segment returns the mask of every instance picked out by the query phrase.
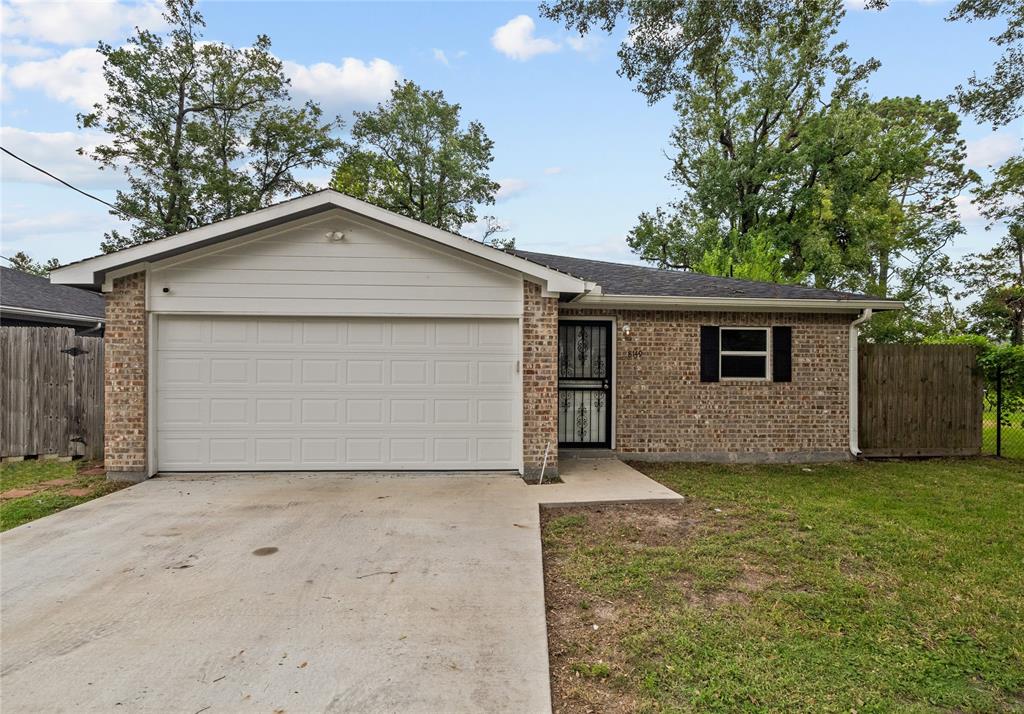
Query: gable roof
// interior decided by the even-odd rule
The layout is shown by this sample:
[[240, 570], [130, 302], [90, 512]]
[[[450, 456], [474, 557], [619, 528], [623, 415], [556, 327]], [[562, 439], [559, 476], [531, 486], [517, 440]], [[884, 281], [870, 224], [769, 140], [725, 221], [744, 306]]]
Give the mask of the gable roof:
[[105, 282], [108, 275], [135, 267], [140, 269], [148, 264], [258, 231], [335, 209], [348, 211], [390, 227], [474, 256], [521, 273], [543, 284], [550, 292], [583, 293], [595, 287], [580, 278], [541, 265], [466, 237], [445, 231], [330, 189], [325, 189], [311, 194], [287, 200], [271, 206], [168, 237], [68, 264], [51, 272], [51, 283], [97, 288]]
[[812, 288], [810, 287], [714, 276], [691, 272], [524, 251], [515, 249], [515, 254], [527, 259], [599, 284], [603, 295], [661, 296], [717, 298], [854, 300], [878, 300], [878, 298], [863, 294]]
[[35, 315], [54, 319], [65, 318], [71, 322], [102, 322], [105, 318], [105, 299], [103, 295], [90, 291], [68, 286], [52, 284], [47, 278], [33, 275], [11, 268], [0, 266], [0, 308], [4, 313], [25, 316]]
[[580, 304], [650, 307], [655, 308], [840, 311], [847, 312], [863, 309], [889, 310], [902, 308], [902, 303], [854, 293], [711, 276], [695, 273], [516, 250], [504, 251], [434, 227], [330, 189], [326, 189], [179, 234], [68, 264], [50, 273], [53, 284], [98, 288], [114, 277], [145, 268], [149, 264], [326, 211], [340, 209], [520, 273], [541, 284], [549, 291]]

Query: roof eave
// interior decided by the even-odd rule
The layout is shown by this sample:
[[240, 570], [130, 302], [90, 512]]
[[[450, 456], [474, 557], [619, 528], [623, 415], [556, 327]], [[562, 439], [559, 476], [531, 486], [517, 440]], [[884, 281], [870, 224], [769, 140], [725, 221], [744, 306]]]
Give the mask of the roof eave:
[[583, 294], [573, 301], [573, 305], [606, 307], [643, 308], [673, 310], [739, 311], [822, 312], [855, 313], [869, 308], [875, 311], [899, 310], [905, 306], [901, 301], [866, 298], [833, 299], [811, 298], [742, 298], [604, 294]]
[[96, 288], [101, 286], [109, 273], [161, 259], [336, 208], [353, 212], [405, 232], [413, 234], [530, 276], [544, 283], [547, 290], [553, 293], [585, 293], [588, 289], [588, 282], [498, 249], [428, 225], [332, 190], [325, 190], [179, 234], [112, 253], [91, 258], [56, 269], [50, 273], [51, 283]]
[[77, 324], [87, 324], [92, 325], [105, 322], [105, 317], [92, 316], [38, 309], [4, 305], [0, 305], [0, 315], [22, 317], [51, 322], [65, 322]]

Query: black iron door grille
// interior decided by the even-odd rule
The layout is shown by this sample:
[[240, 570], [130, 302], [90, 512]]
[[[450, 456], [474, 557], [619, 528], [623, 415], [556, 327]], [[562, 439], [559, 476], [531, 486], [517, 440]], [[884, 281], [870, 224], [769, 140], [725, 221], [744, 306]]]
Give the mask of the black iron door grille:
[[559, 407], [558, 432], [559, 445], [569, 447], [611, 447], [611, 390], [612, 376], [611, 323], [606, 321], [565, 321], [559, 323], [558, 356], [558, 385]]

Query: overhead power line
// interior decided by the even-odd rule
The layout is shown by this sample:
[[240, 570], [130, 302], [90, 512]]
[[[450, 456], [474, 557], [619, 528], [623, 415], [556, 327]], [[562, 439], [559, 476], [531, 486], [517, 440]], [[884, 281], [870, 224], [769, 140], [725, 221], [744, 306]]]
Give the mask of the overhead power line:
[[131, 215], [115, 205], [103, 199], [75, 186], [67, 181], [16, 154], [5, 147], [0, 146], [0, 150], [18, 161], [56, 181], [66, 187], [78, 193], [102, 204], [108, 207], [125, 218], [142, 221], [153, 227], [163, 229], [162, 225], [150, 219], [138, 216]]

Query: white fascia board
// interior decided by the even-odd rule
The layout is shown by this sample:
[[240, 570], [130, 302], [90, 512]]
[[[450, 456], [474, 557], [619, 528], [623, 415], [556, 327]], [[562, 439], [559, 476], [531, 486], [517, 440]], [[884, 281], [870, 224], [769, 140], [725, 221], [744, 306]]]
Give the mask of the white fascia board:
[[332, 190], [325, 190], [316, 193], [145, 244], [84, 260], [52, 271], [50, 277], [52, 283], [59, 284], [97, 286], [109, 271], [151, 261], [167, 254], [179, 253], [214, 242], [228, 233], [233, 237], [332, 207], [340, 208], [530, 276], [543, 281], [550, 292], [583, 293], [593, 284], [570, 275], [540, 265], [478, 242], [419, 222]]
[[0, 314], [7, 316], [26, 317], [44, 320], [70, 322], [86, 324], [105, 323], [105, 317], [100, 317], [58, 312], [54, 311], [38, 309], [0, 305]]
[[597, 295], [585, 294], [572, 301], [572, 305], [612, 308], [626, 308], [703, 311], [812, 312], [833, 312], [858, 313], [866, 307], [877, 311], [902, 309], [904, 305], [902, 301], [869, 299], [771, 298], [740, 298], [653, 296], [604, 294]]

